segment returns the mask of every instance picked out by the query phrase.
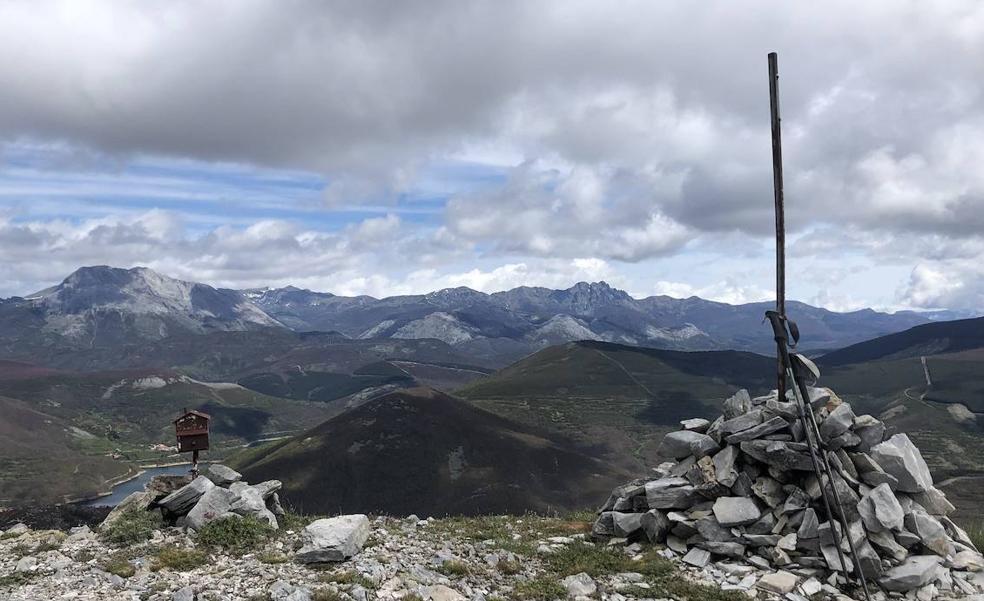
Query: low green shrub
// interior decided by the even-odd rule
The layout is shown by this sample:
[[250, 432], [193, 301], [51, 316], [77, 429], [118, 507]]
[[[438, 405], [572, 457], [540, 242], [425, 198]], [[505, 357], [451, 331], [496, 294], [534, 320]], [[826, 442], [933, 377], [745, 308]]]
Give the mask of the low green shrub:
[[437, 571], [445, 576], [454, 577], [463, 577], [469, 575], [470, 571], [468, 564], [459, 560], [448, 560], [437, 567]]
[[101, 567], [104, 571], [124, 578], [128, 578], [134, 575], [136, 571], [135, 566], [123, 557], [116, 555], [107, 558], [102, 562]]
[[220, 548], [230, 553], [239, 554], [251, 552], [257, 549], [271, 537], [274, 531], [268, 524], [250, 516], [239, 518], [229, 518], [210, 522], [204, 525], [198, 532], [196, 541], [199, 545]]
[[154, 531], [164, 527], [163, 518], [159, 512], [142, 510], [137, 508], [129, 508], [116, 521], [100, 531], [100, 538], [106, 543], [117, 546], [127, 546], [144, 542], [150, 539]]
[[157, 571], [166, 568], [177, 571], [188, 571], [203, 565], [206, 561], [208, 556], [205, 552], [197, 549], [188, 549], [170, 546], [161, 549], [155, 558], [152, 566], [152, 570]]
[[518, 601], [552, 601], [567, 598], [567, 591], [557, 580], [550, 576], [544, 576], [531, 580], [522, 581], [518, 583], [512, 592], [511, 598]]

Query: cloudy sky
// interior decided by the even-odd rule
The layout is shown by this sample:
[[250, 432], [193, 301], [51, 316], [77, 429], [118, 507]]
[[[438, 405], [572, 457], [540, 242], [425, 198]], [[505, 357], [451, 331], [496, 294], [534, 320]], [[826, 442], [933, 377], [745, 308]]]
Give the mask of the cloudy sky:
[[463, 285], [489, 292], [521, 285], [568, 286], [579, 280], [605, 280], [638, 296], [665, 294], [744, 302], [773, 296], [772, 198], [766, 53], [779, 51], [789, 231], [789, 296], [838, 310], [862, 307], [984, 310], [984, 3], [969, 1], [770, 2], [530, 1], [335, 2], [280, 0], [71, 2], [0, 1], [0, 296], [28, 293], [55, 283], [82, 264], [147, 265], [170, 275], [230, 287], [290, 284], [338, 293], [399, 294]]

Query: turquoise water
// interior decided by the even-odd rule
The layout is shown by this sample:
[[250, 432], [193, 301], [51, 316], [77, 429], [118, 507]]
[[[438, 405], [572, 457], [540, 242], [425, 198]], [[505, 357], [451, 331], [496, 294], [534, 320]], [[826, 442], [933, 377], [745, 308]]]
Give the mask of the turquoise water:
[[142, 474], [136, 478], [120, 484], [112, 489], [112, 494], [80, 503], [81, 505], [90, 506], [115, 506], [130, 494], [134, 492], [142, 490], [147, 482], [156, 475], [188, 475], [191, 465], [167, 466], [166, 467], [146, 468]]

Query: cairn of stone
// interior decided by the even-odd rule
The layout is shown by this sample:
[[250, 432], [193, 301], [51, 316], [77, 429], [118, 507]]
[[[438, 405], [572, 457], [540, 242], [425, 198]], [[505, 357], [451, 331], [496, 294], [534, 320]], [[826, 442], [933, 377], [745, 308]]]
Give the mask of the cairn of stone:
[[278, 517], [284, 515], [278, 492], [283, 484], [278, 480], [272, 480], [253, 485], [243, 482], [241, 474], [221, 464], [212, 464], [202, 474], [193, 479], [183, 476], [160, 476], [153, 478], [143, 491], [134, 492], [123, 500], [106, 518], [99, 527], [104, 528], [117, 520], [128, 510], [152, 510], [159, 509], [170, 524], [195, 530], [214, 520], [252, 516], [275, 529], [279, 528]]
[[[760, 580], [781, 593], [791, 593], [798, 583], [809, 582], [811, 588], [823, 585], [843, 590], [858, 570], [888, 593], [917, 593], [921, 601], [943, 590], [955, 595], [976, 593], [972, 572], [984, 570], [984, 560], [965, 531], [946, 516], [955, 509], [935, 486], [928, 467], [918, 449], [903, 432], [886, 438], [886, 425], [870, 415], [858, 415], [829, 389], [811, 388], [809, 402], [819, 424], [820, 435], [831, 459], [832, 481], [844, 506], [832, 508], [839, 515], [827, 517], [795, 401], [779, 399], [777, 393], [754, 399], [743, 389], [724, 402], [724, 413], [715, 420], [691, 419], [681, 422], [682, 429], [666, 435], [659, 448], [660, 456], [674, 459], [655, 467], [655, 477], [633, 481], [615, 489], [600, 511], [592, 532], [596, 538], [641, 540], [667, 546], [664, 552], [698, 568], [711, 562], [744, 563], [769, 573]], [[837, 529], [849, 574], [843, 574], [832, 529]], [[841, 533], [840, 512], [849, 524], [848, 533]], [[846, 535], [854, 542], [858, 554], [852, 558]]]

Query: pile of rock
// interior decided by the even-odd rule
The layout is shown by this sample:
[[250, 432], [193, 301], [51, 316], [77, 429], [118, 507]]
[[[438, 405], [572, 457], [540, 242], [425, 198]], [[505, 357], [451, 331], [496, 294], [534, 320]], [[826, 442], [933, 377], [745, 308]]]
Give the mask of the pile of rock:
[[197, 478], [178, 476], [155, 477], [144, 489], [128, 496], [108, 515], [100, 527], [104, 528], [116, 521], [128, 510], [161, 510], [165, 519], [173, 525], [197, 530], [210, 521], [228, 518], [254, 517], [275, 529], [279, 528], [278, 517], [284, 515], [278, 492], [281, 487], [281, 481], [272, 480], [253, 485], [243, 482], [241, 474], [221, 464], [212, 464]]
[[[808, 582], [810, 590], [799, 591], [808, 597], [823, 585], [841, 588], [846, 582], [831, 529], [841, 533], [839, 518], [841, 511], [850, 526], [840, 545], [852, 576], [857, 569], [888, 592], [918, 591], [920, 599], [932, 598], [938, 590], [961, 594], [977, 593], [971, 573], [984, 569], [984, 560], [966, 533], [947, 516], [954, 508], [934, 485], [927, 463], [905, 433], [886, 438], [886, 425], [870, 415], [857, 415], [829, 389], [810, 388], [810, 401], [834, 471], [832, 481], [843, 505], [832, 519], [826, 513], [796, 405], [773, 394], [753, 399], [744, 389], [724, 402], [724, 414], [714, 421], [695, 419], [681, 421], [682, 430], [666, 435], [659, 449], [661, 456], [674, 459], [655, 468], [656, 478], [634, 481], [616, 488], [601, 510], [592, 532], [598, 538], [646, 539], [667, 545], [666, 555], [682, 556], [682, 562], [704, 568], [716, 557], [773, 572], [757, 582], [759, 588], [788, 594], [800, 583]], [[858, 553], [852, 558], [847, 537], [853, 542]]]

